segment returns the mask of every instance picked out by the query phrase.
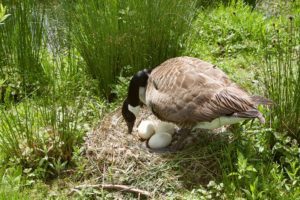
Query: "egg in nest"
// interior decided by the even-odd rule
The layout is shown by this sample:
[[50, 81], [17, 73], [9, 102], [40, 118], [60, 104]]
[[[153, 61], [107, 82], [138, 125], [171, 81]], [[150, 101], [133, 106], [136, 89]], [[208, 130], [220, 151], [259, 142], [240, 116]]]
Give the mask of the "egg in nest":
[[175, 132], [175, 125], [166, 122], [150, 120], [144, 120], [139, 124], [138, 129], [138, 134], [140, 138], [145, 139], [149, 139], [148, 142], [148, 146], [153, 149], [158, 149], [166, 147], [171, 144], [172, 140], [172, 136]]

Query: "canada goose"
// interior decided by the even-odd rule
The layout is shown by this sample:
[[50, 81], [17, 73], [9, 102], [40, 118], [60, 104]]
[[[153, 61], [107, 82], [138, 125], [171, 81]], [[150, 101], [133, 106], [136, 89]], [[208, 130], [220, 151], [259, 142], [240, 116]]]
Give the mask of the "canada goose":
[[122, 110], [122, 114], [127, 124], [129, 133], [131, 133], [141, 104], [144, 104], [149, 107], [154, 115], [163, 121], [170, 122], [175, 124], [182, 128], [191, 128], [214, 129], [226, 125], [240, 122], [246, 119], [258, 118], [260, 123], [264, 123], [265, 119], [257, 109], [257, 104], [269, 104], [271, 101], [259, 96], [251, 96], [228, 78], [227, 75], [216, 66], [196, 58], [188, 57], [176, 57], [166, 61], [152, 70], [143, 70], [134, 75], [130, 82], [128, 90], [128, 95], [123, 104]]

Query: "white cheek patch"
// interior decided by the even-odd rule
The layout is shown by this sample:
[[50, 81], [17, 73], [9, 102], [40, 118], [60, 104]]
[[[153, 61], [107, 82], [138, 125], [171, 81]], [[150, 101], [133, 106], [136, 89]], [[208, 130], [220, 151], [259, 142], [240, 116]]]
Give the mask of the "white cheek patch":
[[134, 107], [129, 104], [128, 106], [128, 110], [132, 112], [135, 116], [136, 118], [138, 116], [140, 108], [140, 106], [138, 106]]

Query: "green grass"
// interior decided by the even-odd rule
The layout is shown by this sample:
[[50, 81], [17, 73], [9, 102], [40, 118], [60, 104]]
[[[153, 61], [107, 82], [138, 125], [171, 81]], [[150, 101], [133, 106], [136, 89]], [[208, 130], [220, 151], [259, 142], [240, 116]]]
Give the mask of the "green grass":
[[[213, 142], [200, 147], [196, 146], [176, 155], [163, 165], [149, 167], [147, 171], [141, 171], [142, 176], [133, 177], [123, 174], [123, 180], [136, 186], [151, 190], [156, 184], [163, 183], [158, 196], [173, 199], [296, 199], [300, 196], [299, 142], [300, 91], [299, 40], [299, 0], [287, 3], [281, 1], [271, 2], [275, 9], [258, 4], [256, 8], [239, 1], [219, 5], [218, 2], [207, 7], [202, 1], [173, 1], [169, 0], [145, 1], [108, 1], [98, 0], [69, 2], [46, 4], [38, 4], [33, 0], [26, 0], [19, 3], [5, 1], [6, 10], [0, 6], [0, 199], [53, 198], [63, 199], [72, 198], [91, 198], [97, 196], [113, 198], [116, 193], [89, 188], [68, 197], [70, 189], [90, 179], [99, 178], [88, 168], [89, 164], [84, 155], [83, 142], [84, 135], [99, 123], [103, 115], [119, 106], [127, 92], [128, 77], [138, 70], [153, 67], [170, 57], [181, 55], [190, 55], [217, 64], [235, 81], [254, 93], [266, 96], [274, 101], [274, 107], [262, 110], [269, 121], [264, 127], [255, 123], [241, 126], [228, 136], [228, 142]], [[208, 167], [198, 174], [188, 173], [196, 167], [211, 162], [217, 163], [218, 170], [210, 175]], [[200, 181], [202, 173], [212, 181], [207, 185]], [[127, 197], [134, 198], [134, 194]], [[11, 14], [8, 18], [5, 13]]]

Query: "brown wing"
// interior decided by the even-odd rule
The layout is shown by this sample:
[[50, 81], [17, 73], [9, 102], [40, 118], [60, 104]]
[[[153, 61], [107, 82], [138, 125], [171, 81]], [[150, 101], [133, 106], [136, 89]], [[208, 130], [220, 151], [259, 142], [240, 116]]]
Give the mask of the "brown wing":
[[244, 115], [248, 114], [248, 111], [256, 111], [256, 109], [248, 94], [229, 80], [225, 73], [213, 65], [195, 58], [185, 57], [179, 57], [168, 60], [153, 70], [148, 80], [148, 84], [146, 94], [146, 99], [147, 103], [151, 108], [154, 114], [162, 120], [172, 122], [184, 126], [192, 126], [197, 122], [210, 121], [221, 116], [232, 115], [235, 113], [245, 113]]

